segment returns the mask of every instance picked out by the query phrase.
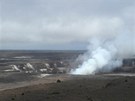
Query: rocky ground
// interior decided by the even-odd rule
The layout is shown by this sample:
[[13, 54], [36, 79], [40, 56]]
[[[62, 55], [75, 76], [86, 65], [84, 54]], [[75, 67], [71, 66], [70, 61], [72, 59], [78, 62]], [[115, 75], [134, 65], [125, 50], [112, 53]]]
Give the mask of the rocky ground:
[[41, 80], [31, 82], [31, 84], [16, 88], [17, 87], [14, 88], [3, 90], [0, 91], [0, 101], [135, 101], [135, 77], [131, 75], [128, 76], [128, 75], [123, 76], [123, 75], [105, 75], [101, 74], [103, 75], [96, 75], [82, 76], [64, 75], [60, 75], [52, 76], [40, 79]]
[[[123, 61], [123, 66], [122, 66], [112, 72], [118, 74], [107, 73], [109, 74], [103, 74], [103, 73], [95, 75], [89, 75], [85, 76], [77, 75], [72, 75], [66, 74], [73, 68], [79, 65], [81, 61], [75, 61], [77, 57], [85, 52], [86, 51], [6, 51], [2, 50], [4, 51], [0, 51], [0, 101], [135, 101], [135, 59], [128, 59]], [[121, 72], [126, 73], [126, 74], [121, 74]], [[131, 74], [127, 74], [128, 73], [133, 73]]]

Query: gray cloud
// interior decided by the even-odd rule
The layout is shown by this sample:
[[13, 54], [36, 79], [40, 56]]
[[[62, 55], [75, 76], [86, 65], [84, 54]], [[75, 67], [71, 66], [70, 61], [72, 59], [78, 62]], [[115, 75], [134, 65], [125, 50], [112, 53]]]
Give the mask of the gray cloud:
[[88, 41], [93, 37], [97, 37], [101, 35], [104, 35], [108, 37], [114, 37], [119, 34], [124, 33], [135, 33], [135, 1], [133, 0], [84, 0], [86, 1], [78, 0], [24, 0], [1, 0], [1, 25], [0, 23], [1, 28], [0, 37], [1, 37], [0, 42], [1, 49], [7, 48], [11, 48], [15, 49], [19, 48], [30, 49], [62, 49], [66, 45], [65, 49], [84, 49], [87, 45]]

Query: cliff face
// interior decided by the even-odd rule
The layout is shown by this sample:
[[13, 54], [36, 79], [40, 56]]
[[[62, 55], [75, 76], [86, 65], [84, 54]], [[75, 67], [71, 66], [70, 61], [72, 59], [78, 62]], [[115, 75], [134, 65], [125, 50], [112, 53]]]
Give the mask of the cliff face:
[[135, 65], [135, 58], [130, 58], [132, 59], [124, 59], [123, 62], [123, 66], [130, 66], [134, 67]]
[[131, 58], [127, 59], [124, 59], [123, 61], [123, 65], [120, 67], [115, 69], [113, 72], [122, 72], [135, 73], [135, 58]]

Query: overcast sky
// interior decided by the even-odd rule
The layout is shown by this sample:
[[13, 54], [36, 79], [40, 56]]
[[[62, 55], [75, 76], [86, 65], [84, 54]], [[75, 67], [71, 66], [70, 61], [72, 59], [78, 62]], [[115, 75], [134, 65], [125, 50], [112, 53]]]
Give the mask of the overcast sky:
[[1, 17], [0, 24], [0, 49], [54, 49], [61, 50], [65, 49], [69, 50], [76, 49], [86, 49], [92, 37], [107, 36], [112, 37], [117, 35], [120, 33], [131, 33], [135, 34], [135, 0], [0, 0], [0, 19]]

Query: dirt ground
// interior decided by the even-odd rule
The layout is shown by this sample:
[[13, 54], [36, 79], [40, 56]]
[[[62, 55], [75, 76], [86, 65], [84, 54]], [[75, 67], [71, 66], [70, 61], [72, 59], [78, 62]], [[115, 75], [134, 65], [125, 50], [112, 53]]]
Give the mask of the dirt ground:
[[[98, 75], [92, 76], [94, 75], [84, 76], [77, 76], [67, 75], [63, 75], [61, 76], [54, 76], [47, 78], [43, 78], [42, 80], [38, 80], [36, 83], [22, 87], [14, 88], [3, 90], [0, 91], [0, 101], [135, 101], [135, 77], [133, 76], [128, 76], [102, 75]], [[49, 81], [50, 79], [50, 83]]]

